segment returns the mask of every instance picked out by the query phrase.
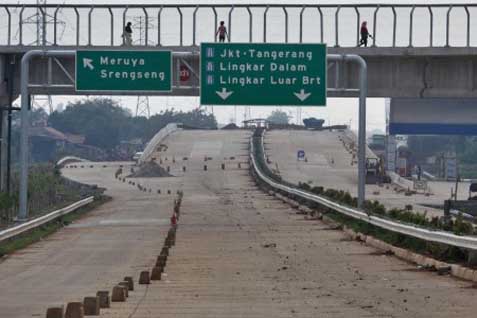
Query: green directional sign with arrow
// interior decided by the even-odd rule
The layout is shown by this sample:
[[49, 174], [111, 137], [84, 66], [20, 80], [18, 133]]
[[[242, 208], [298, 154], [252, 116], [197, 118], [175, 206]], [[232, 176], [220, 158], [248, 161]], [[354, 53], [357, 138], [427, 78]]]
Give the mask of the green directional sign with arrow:
[[327, 68], [326, 59], [327, 48], [325, 44], [266, 44], [224, 43], [201, 43], [201, 105], [242, 105], [285, 106], [326, 106], [326, 72]]
[[171, 51], [148, 51], [126, 50], [120, 51], [80, 50], [76, 54], [76, 90], [94, 92], [117, 91], [134, 93], [145, 92], [171, 91], [172, 87], [172, 56]]

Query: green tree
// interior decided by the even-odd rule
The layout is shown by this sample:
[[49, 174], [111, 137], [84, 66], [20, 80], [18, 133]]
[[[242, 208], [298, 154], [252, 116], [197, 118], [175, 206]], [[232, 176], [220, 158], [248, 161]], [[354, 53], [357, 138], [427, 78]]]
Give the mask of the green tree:
[[281, 110], [277, 109], [273, 111], [272, 112], [267, 118], [268, 121], [275, 124], [285, 125], [288, 124], [291, 117], [285, 112]]
[[86, 138], [85, 144], [92, 145], [107, 150], [113, 150], [122, 140], [129, 140], [139, 138], [145, 141], [149, 140], [161, 129], [170, 123], [181, 123], [185, 125], [200, 128], [217, 129], [217, 123], [214, 114], [208, 114], [199, 108], [188, 112], [178, 112], [173, 109], [163, 111], [158, 114], [152, 116], [148, 119], [144, 117], [132, 117], [130, 111], [120, 106], [116, 101], [105, 98], [96, 98], [94, 99], [85, 99], [70, 103], [66, 107], [62, 112], [55, 112], [49, 116], [49, 124], [54, 128], [67, 133], [84, 135]]
[[101, 98], [85, 99], [73, 103], [69, 103], [63, 112], [55, 112], [49, 116], [49, 124], [54, 128], [67, 133], [84, 135], [86, 139], [86, 144], [96, 146], [108, 150], [114, 148], [120, 141], [122, 136], [127, 135], [123, 130], [129, 131], [129, 120], [132, 118], [130, 112], [111, 99]]

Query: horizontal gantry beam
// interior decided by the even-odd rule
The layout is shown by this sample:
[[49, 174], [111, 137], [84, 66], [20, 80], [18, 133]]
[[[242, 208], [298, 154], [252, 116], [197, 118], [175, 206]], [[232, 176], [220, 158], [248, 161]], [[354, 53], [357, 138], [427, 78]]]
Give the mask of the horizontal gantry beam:
[[[381, 48], [377, 49], [369, 48], [329, 48], [328, 54], [358, 54], [366, 60], [368, 67], [368, 97], [477, 97], [477, 48]], [[31, 94], [70, 95], [80, 94], [75, 91], [74, 83], [75, 75], [75, 67], [74, 58], [57, 58], [46, 57], [33, 59], [31, 63], [30, 88]], [[199, 96], [200, 90], [200, 54], [195, 50], [186, 50], [173, 52], [172, 80], [173, 91], [166, 93], [162, 92], [152, 93], [147, 95], [195, 96]], [[352, 92], [344, 90], [359, 87], [355, 76], [357, 71], [354, 66], [342, 61], [341, 63], [329, 63], [327, 79], [330, 97], [348, 97], [357, 96]], [[18, 96], [20, 67], [17, 62], [14, 83], [14, 93]], [[0, 85], [0, 97], [7, 94]], [[180, 78], [185, 69], [190, 76]], [[20, 60], [22, 53], [16, 53], [16, 61]], [[159, 48], [146, 48], [154, 51]]]

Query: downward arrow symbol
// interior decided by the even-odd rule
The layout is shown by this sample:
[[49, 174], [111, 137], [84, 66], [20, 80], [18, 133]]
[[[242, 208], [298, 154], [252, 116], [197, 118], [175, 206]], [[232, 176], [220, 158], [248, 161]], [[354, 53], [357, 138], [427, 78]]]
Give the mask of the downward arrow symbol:
[[227, 92], [226, 88], [222, 88], [222, 91], [216, 91], [217, 94], [224, 100], [226, 100], [229, 96], [233, 94], [233, 91], [231, 91]]
[[90, 70], [94, 70], [94, 66], [92, 64], [93, 60], [92, 59], [84, 58], [83, 59], [83, 67], [85, 68], [89, 68]]
[[305, 93], [305, 90], [303, 89], [301, 89], [300, 93], [294, 93], [294, 94], [299, 100], [303, 102], [304, 101], [312, 94], [310, 93]]

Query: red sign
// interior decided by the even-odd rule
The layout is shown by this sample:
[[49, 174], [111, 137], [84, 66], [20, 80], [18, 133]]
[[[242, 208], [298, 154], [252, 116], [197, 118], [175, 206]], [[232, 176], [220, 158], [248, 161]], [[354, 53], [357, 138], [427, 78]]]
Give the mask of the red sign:
[[190, 78], [190, 71], [185, 65], [181, 65], [180, 68], [180, 80], [181, 82], [185, 82], [189, 80]]

